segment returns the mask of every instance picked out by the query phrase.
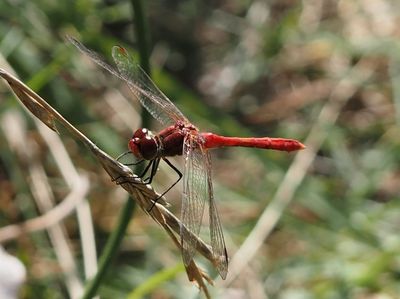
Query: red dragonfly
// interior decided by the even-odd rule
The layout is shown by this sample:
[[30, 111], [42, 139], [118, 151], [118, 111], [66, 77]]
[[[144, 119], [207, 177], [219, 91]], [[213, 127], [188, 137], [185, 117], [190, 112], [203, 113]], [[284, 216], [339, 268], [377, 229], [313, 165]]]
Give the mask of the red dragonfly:
[[145, 171], [151, 166], [150, 181], [156, 173], [159, 162], [163, 160], [179, 174], [179, 179], [174, 185], [181, 179], [182, 175], [166, 158], [171, 156], [182, 155], [184, 160], [182, 212], [181, 221], [192, 234], [185, 233], [185, 230], [181, 229], [181, 240], [183, 261], [185, 265], [189, 265], [195, 254], [197, 243], [197, 237], [200, 231], [203, 215], [206, 205], [208, 206], [211, 245], [216, 267], [221, 277], [225, 280], [228, 270], [228, 257], [221, 225], [216, 205], [214, 200], [211, 176], [211, 159], [208, 149], [229, 146], [253, 147], [264, 149], [271, 149], [289, 152], [304, 149], [304, 145], [296, 140], [290, 139], [265, 137], [259, 138], [224, 137], [211, 133], [200, 132], [181, 112], [157, 87], [147, 75], [127, 52], [123, 47], [113, 46], [112, 53], [117, 69], [108, 64], [96, 53], [88, 49], [78, 41], [68, 36], [69, 41], [96, 63], [114, 75], [127, 83], [131, 90], [150, 114], [162, 124], [167, 127], [156, 135], [144, 128], [136, 130], [129, 142], [128, 146], [130, 150], [138, 159], [150, 161]]

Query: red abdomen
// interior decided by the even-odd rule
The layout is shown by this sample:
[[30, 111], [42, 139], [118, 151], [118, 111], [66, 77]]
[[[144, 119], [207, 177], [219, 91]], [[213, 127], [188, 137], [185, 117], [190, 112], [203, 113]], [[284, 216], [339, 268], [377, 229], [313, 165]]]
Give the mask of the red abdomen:
[[215, 148], [229, 146], [251, 147], [265, 149], [270, 149], [282, 151], [294, 151], [303, 149], [306, 147], [298, 141], [293, 139], [277, 138], [264, 137], [258, 138], [249, 138], [231, 137], [227, 137], [221, 136], [211, 133], [201, 133], [201, 135], [205, 141], [204, 146], [207, 148]]

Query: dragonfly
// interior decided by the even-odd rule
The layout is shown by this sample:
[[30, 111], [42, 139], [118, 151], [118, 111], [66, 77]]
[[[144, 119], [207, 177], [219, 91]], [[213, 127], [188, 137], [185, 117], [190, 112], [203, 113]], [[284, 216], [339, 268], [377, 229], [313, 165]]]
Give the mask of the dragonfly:
[[[180, 236], [183, 262], [187, 267], [192, 261], [195, 254], [205, 209], [208, 208], [210, 240], [215, 267], [224, 280], [228, 272], [228, 256], [221, 223], [214, 198], [211, 174], [211, 159], [209, 149], [235, 146], [277, 150], [290, 152], [306, 148], [302, 143], [294, 139], [263, 137], [257, 138], [227, 137], [208, 132], [202, 132], [187, 119], [184, 115], [162, 92], [123, 47], [117, 46], [112, 47], [112, 56], [117, 68], [107, 63], [99, 54], [85, 47], [82, 43], [71, 37], [66, 37], [70, 42], [97, 64], [126, 83], [145, 109], [166, 128], [156, 134], [145, 128], [139, 128], [134, 133], [128, 144], [129, 151], [138, 159], [149, 161], [146, 171], [150, 167], [150, 182], [157, 171], [160, 160], [164, 161], [179, 174], [179, 178], [174, 185], [183, 177], [183, 193], [181, 213], [181, 221], [186, 230], [181, 225]], [[184, 165], [183, 174], [166, 158], [183, 155]]]

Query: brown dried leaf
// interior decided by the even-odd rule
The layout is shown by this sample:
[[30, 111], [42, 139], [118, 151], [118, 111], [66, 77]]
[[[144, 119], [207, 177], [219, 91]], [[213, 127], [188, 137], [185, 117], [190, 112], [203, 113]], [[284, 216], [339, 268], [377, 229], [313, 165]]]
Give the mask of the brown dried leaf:
[[0, 68], [0, 75], [6, 80], [17, 97], [24, 105], [28, 110], [40, 120], [48, 127], [52, 130], [58, 133], [57, 129], [55, 125], [54, 118], [50, 112], [43, 106], [37, 101], [24, 91], [27, 90], [24, 88], [26, 85], [10, 74], [6, 71]]

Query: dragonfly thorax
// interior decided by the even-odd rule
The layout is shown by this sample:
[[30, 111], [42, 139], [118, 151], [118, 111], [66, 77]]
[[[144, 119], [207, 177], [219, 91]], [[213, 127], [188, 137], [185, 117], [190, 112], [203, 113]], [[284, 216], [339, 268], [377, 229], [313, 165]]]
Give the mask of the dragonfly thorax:
[[156, 138], [153, 133], [149, 130], [145, 128], [142, 128], [135, 131], [133, 135], [128, 144], [130, 151], [139, 159], [152, 160], [158, 156], [159, 149], [159, 145]]
[[193, 126], [185, 126], [179, 123], [166, 128], [161, 131], [156, 135], [147, 129], [143, 128], [136, 130], [129, 142], [128, 146], [131, 152], [139, 159], [152, 160], [156, 158], [176, 156], [177, 155], [182, 155], [182, 153], [184, 138], [191, 130], [198, 130]]

